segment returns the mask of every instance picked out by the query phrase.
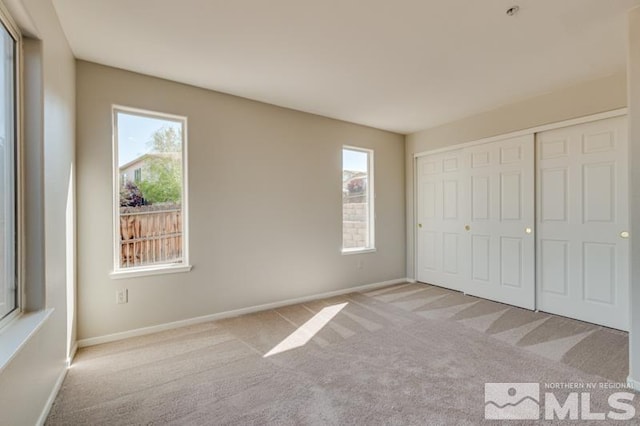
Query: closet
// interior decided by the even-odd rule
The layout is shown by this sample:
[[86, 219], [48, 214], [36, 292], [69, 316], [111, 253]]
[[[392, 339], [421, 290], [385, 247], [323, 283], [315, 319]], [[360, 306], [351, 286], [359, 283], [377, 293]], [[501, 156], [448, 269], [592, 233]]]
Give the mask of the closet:
[[536, 309], [624, 330], [628, 329], [628, 194], [626, 117], [615, 117], [512, 137], [498, 138], [416, 156], [416, 277], [418, 281], [446, 287], [473, 295], [529, 309]]
[[537, 306], [540, 310], [624, 330], [628, 330], [629, 314], [629, 231], [627, 121], [624, 116], [538, 133], [537, 138], [537, 185], [538, 191], [537, 260]]

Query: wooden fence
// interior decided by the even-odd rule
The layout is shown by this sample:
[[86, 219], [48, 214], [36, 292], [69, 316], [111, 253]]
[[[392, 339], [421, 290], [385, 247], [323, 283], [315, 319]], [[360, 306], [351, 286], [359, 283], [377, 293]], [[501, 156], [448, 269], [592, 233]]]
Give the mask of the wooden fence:
[[120, 214], [120, 267], [125, 268], [129, 267], [151, 265], [159, 263], [181, 262], [182, 258], [182, 218], [181, 209], [172, 209], [153, 211], [131, 211], [132, 209], [123, 209]]
[[365, 192], [363, 193], [358, 193], [347, 195], [343, 193], [343, 204], [362, 203], [366, 203], [367, 201], [367, 193]]

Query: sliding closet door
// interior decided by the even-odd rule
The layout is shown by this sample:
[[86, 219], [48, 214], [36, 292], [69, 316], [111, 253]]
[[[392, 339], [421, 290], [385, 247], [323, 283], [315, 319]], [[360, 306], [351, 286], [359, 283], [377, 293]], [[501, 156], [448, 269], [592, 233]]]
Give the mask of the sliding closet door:
[[463, 216], [466, 210], [464, 192], [464, 153], [460, 150], [417, 158], [417, 277], [418, 281], [442, 286], [462, 291], [466, 276], [467, 262], [464, 249], [464, 227]]
[[624, 116], [541, 133], [537, 135], [538, 175], [538, 308], [544, 311], [624, 330], [628, 330], [629, 314], [629, 288], [628, 191], [627, 126]]
[[534, 222], [534, 160], [533, 135], [509, 139], [419, 158], [417, 162], [417, 280], [462, 291], [485, 298], [532, 309], [535, 301], [534, 257], [535, 253]]
[[535, 306], [535, 238], [533, 233], [535, 192], [534, 187], [534, 135], [528, 135], [475, 146], [467, 149], [469, 161], [468, 173], [469, 187], [469, 207], [465, 227], [469, 242], [468, 262], [470, 266], [470, 275], [464, 288], [467, 293], [481, 297], [533, 310]]

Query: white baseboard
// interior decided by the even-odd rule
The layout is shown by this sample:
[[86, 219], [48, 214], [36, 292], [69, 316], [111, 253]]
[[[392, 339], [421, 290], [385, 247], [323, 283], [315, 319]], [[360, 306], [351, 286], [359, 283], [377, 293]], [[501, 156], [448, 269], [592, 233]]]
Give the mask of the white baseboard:
[[406, 282], [414, 284], [418, 282], [414, 279], [408, 278], [406, 278]]
[[58, 377], [54, 386], [37, 421], [36, 425], [40, 426], [44, 425], [54, 402], [63, 383], [65, 378], [68, 371], [68, 367], [65, 367]]
[[366, 291], [375, 289], [390, 285], [404, 283], [408, 281], [405, 277], [392, 280], [364, 285], [323, 293], [271, 303], [233, 310], [162, 324], [101, 336], [78, 340], [77, 345], [81, 348], [111, 342], [133, 337], [145, 335], [196, 324], [257, 312], [310, 301], [320, 299], [341, 295], [353, 292]]
[[640, 392], [640, 381], [635, 380], [630, 377], [628, 377], [627, 380], [627, 385], [635, 391], [638, 392]]
[[71, 347], [70, 352], [68, 356], [67, 363], [67, 367], [68, 369], [71, 365], [78, 349], [78, 342], [75, 342], [73, 346]]

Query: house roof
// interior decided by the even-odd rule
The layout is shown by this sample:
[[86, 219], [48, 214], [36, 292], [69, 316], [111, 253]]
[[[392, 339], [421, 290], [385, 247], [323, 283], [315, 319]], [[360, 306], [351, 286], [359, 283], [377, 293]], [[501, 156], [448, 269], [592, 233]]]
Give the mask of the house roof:
[[181, 154], [177, 153], [146, 153], [138, 157], [119, 167], [120, 172], [121, 171], [129, 168], [135, 164], [139, 162], [143, 162], [145, 159], [155, 157], [155, 158], [162, 157], [177, 157]]

